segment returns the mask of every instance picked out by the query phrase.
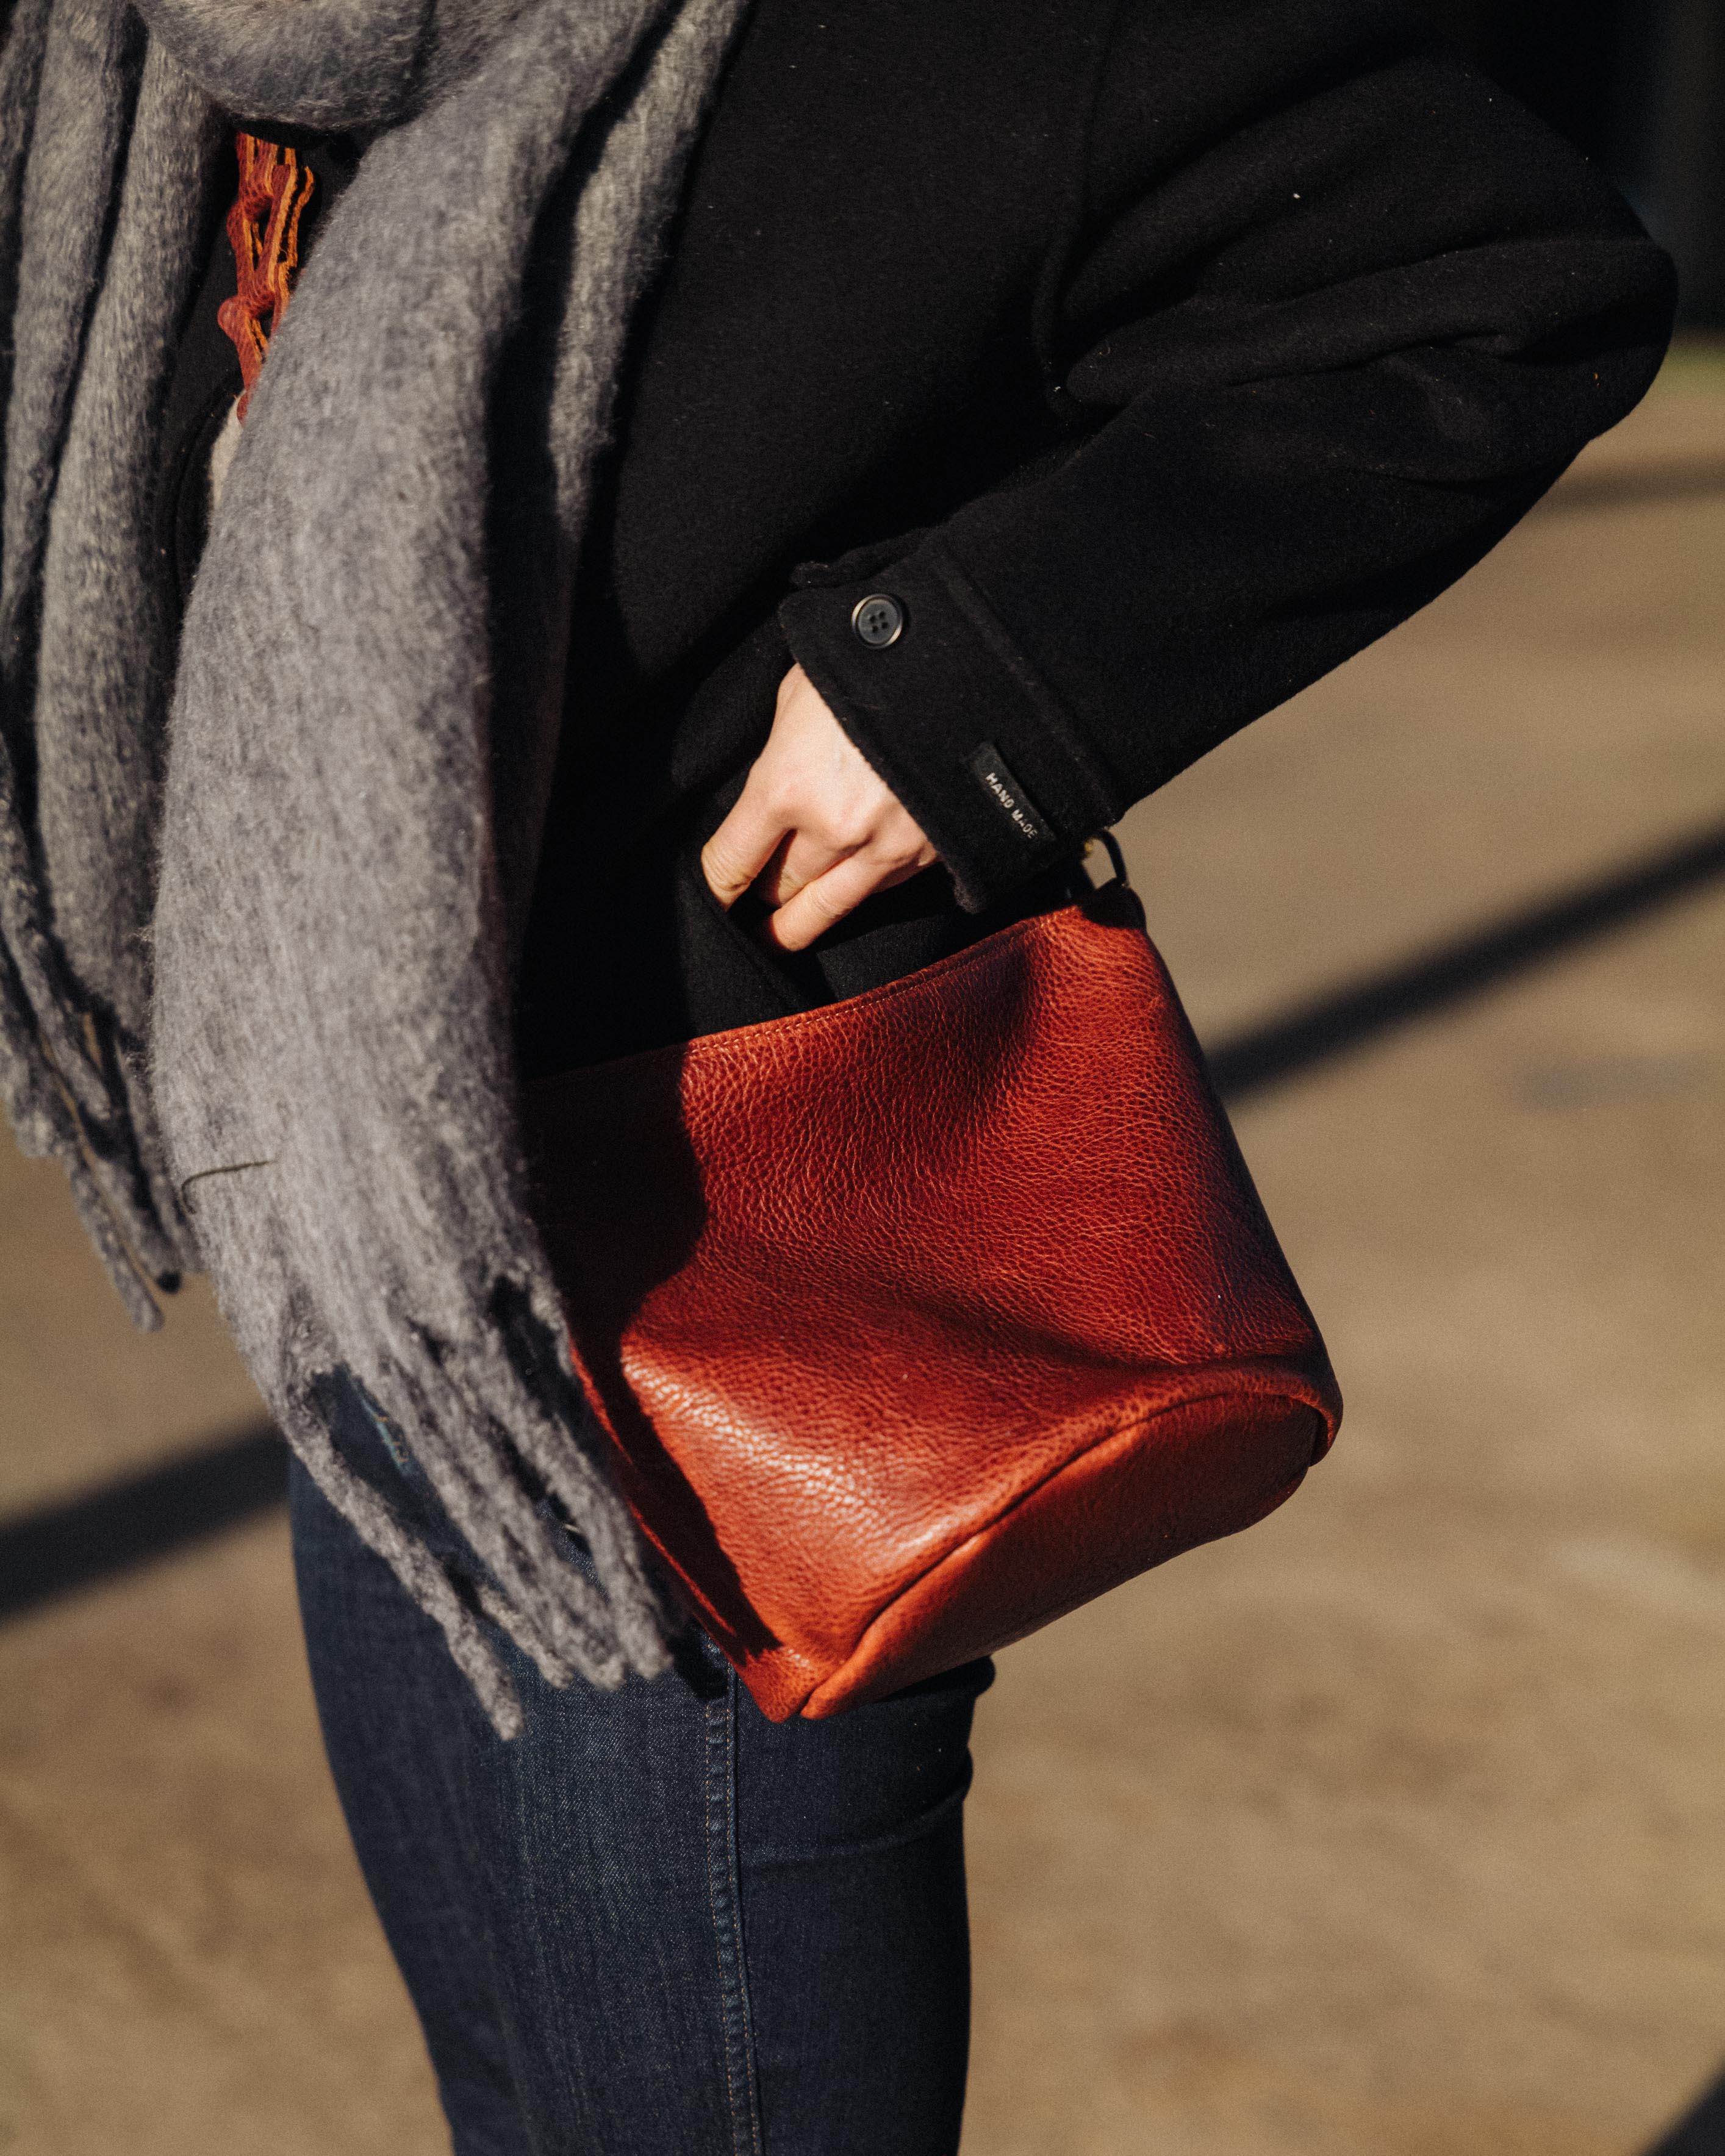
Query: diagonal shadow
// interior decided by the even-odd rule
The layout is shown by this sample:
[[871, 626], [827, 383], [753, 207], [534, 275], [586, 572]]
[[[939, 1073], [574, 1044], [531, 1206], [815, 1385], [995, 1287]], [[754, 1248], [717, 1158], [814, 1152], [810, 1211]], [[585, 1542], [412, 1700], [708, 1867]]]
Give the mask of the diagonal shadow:
[[287, 1488], [287, 1450], [273, 1428], [260, 1424], [212, 1447], [105, 1484], [81, 1496], [0, 1522], [0, 1619], [18, 1616], [63, 1595], [160, 1558], [280, 1506]]
[[1725, 2074], [1722, 2074], [1699, 2099], [1693, 2107], [1646, 2152], [1646, 2156], [1720, 2156], [1725, 2150]]
[[1299, 1005], [1207, 1050], [1212, 1076], [1222, 1097], [1232, 1102], [1346, 1054], [1418, 1019], [1429, 1018], [1725, 877], [1725, 824], [1712, 825], [1656, 854], [1510, 917]]
[[[1725, 877], [1725, 824], [1710, 827], [1648, 859], [1312, 1001], [1218, 1045], [1208, 1056], [1219, 1091], [1235, 1102], [1333, 1060], [1404, 1025], [1425, 1019]], [[265, 1424], [242, 1430], [226, 1442], [0, 1524], [0, 1620], [181, 1550], [281, 1505], [286, 1492], [286, 1448]], [[1708, 2143], [1676, 2140], [1652, 2153], [1661, 2156], [1725, 2156], [1725, 2133]], [[1706, 2123], [1725, 2119], [1725, 2092], [1715, 2092], [1695, 2116]]]
[[1545, 498], [1538, 511], [1542, 516], [1658, 502], [1707, 499], [1725, 495], [1725, 458], [1709, 457], [1625, 470], [1583, 471], [1569, 475]]

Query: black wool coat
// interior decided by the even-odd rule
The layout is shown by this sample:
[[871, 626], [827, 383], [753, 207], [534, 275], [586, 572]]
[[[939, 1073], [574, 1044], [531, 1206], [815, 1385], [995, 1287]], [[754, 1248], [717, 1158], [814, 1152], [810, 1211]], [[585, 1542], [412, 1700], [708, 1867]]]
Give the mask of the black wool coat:
[[[1658, 366], [1674, 305], [1671, 266], [1585, 160], [1385, 0], [754, 0], [698, 146], [659, 286], [637, 322], [577, 602], [564, 742], [521, 978], [520, 1043], [527, 1075], [797, 1009], [901, 973], [1063, 891], [1083, 839], [1232, 733], [1398, 624], [1460, 575], [1505, 533], [1586, 441], [1632, 407]], [[708, 897], [694, 859], [766, 737], [779, 680], [795, 658], [927, 834], [945, 865], [873, 901], [803, 958], [778, 957]], [[896, 602], [903, 632], [883, 646], [856, 634], [858, 603], [878, 593]]]
[[[523, 1050], [538, 1070], [778, 1013], [892, 975], [1050, 896], [1078, 844], [1214, 745], [1401, 621], [1465, 571], [1648, 385], [1670, 331], [1672, 272], [1618, 198], [1579, 154], [1383, 0], [756, 0], [698, 151], [660, 288], [639, 328], [579, 606], [567, 739], [523, 981]], [[764, 740], [779, 679], [795, 657], [931, 838], [946, 866], [872, 902], [808, 960], [773, 958], [706, 899], [692, 859]], [[898, 640], [871, 647], [852, 626], [859, 601], [880, 592], [903, 609]], [[1012, 814], [988, 771], [1007, 773], [1022, 808]]]

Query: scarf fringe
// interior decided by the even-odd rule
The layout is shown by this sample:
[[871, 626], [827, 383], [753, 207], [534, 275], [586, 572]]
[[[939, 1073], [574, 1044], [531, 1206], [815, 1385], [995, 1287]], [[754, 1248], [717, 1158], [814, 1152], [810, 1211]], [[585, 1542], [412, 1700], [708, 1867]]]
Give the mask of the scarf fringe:
[[519, 1734], [522, 1722], [519, 1695], [488, 1641], [478, 1615], [466, 1604], [450, 1575], [382, 1496], [340, 1458], [315, 1407], [307, 1403], [293, 1403], [279, 1418], [285, 1435], [320, 1491], [373, 1552], [390, 1567], [408, 1596], [441, 1627], [453, 1658], [464, 1674], [499, 1737], [506, 1740]]
[[[603, 1689], [614, 1689], [624, 1675], [625, 1656], [608, 1623], [605, 1598], [569, 1568], [557, 1531], [545, 1520], [520, 1481], [501, 1430], [502, 1415], [521, 1403], [475, 1399], [472, 1386], [453, 1383], [459, 1451], [445, 1422], [425, 1401], [423, 1385], [398, 1373], [397, 1399], [419, 1395], [408, 1448], [451, 1520], [492, 1576], [505, 1603], [521, 1627], [518, 1639], [550, 1683], [561, 1686], [576, 1671]], [[454, 1378], [446, 1358], [439, 1358], [446, 1383]]]
[[[144, 1332], [158, 1329], [163, 1319], [151, 1287], [177, 1285], [177, 1265], [171, 1248], [156, 1229], [155, 1216], [114, 1203], [115, 1193], [94, 1165], [84, 1126], [54, 1066], [41, 1050], [33, 1014], [7, 947], [0, 942], [0, 1094], [20, 1150], [28, 1157], [57, 1159], [64, 1169], [82, 1224], [134, 1325]], [[129, 1243], [124, 1229], [134, 1230]]]
[[[545, 1398], [544, 1373], [559, 1363], [563, 1322], [543, 1329], [525, 1318], [528, 1299], [517, 1286], [500, 1283], [488, 1299], [493, 1315], [459, 1344], [418, 1337], [406, 1355], [398, 1342], [390, 1367], [357, 1376], [431, 1486], [444, 1511], [490, 1578], [493, 1611], [550, 1684], [561, 1688], [577, 1675], [603, 1689], [615, 1689], [629, 1672], [649, 1679], [666, 1666], [667, 1611], [647, 1572], [638, 1539], [610, 1477], [588, 1450], [596, 1428], [566, 1360], [554, 1399]], [[597, 1586], [571, 1562], [570, 1532], [588, 1545]], [[531, 1327], [537, 1350], [524, 1368], [521, 1340]], [[547, 1518], [541, 1491], [552, 1496], [561, 1522]]]
[[[0, 952], [6, 962], [0, 1010], [8, 1053], [8, 1108], [21, 1147], [28, 1154], [59, 1158], [67, 1174], [80, 1216], [133, 1322], [149, 1331], [162, 1322], [151, 1286], [172, 1292], [191, 1260], [188, 1229], [167, 1178], [164, 1152], [147, 1104], [131, 1096], [135, 1072], [104, 1014], [82, 1009], [32, 903], [35, 894], [13, 875], [0, 878]], [[8, 864], [18, 835], [5, 759], [0, 752], [0, 863]]]
[[[519, 1696], [483, 1631], [487, 1621], [513, 1642], [547, 1684], [561, 1690], [577, 1679], [614, 1691], [632, 1674], [649, 1681], [666, 1668], [674, 1617], [650, 1578], [609, 1478], [584, 1449], [593, 1426], [572, 1370], [562, 1372], [571, 1415], [549, 1414], [519, 1363], [520, 1327], [502, 1325], [459, 1348], [424, 1341], [412, 1363], [349, 1378], [382, 1434], [426, 1479], [444, 1512], [485, 1572], [476, 1583], [450, 1571], [375, 1486], [337, 1454], [313, 1389], [275, 1400], [280, 1425], [322, 1492], [439, 1625], [501, 1736], [519, 1727]], [[547, 1518], [521, 1440], [529, 1430], [556, 1476], [543, 1479], [563, 1517]], [[598, 1585], [583, 1576], [567, 1537], [574, 1533], [588, 1545]], [[307, 1360], [309, 1342], [295, 1342], [294, 1361]]]

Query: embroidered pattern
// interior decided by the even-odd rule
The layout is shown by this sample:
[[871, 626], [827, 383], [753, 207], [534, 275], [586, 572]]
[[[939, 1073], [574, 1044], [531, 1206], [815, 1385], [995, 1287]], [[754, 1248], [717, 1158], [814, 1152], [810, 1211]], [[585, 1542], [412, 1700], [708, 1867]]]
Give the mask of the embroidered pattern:
[[301, 216], [314, 191], [314, 176], [292, 150], [241, 132], [236, 138], [239, 176], [239, 192], [225, 223], [237, 269], [238, 290], [218, 309], [218, 322], [236, 347], [244, 388], [237, 408], [242, 422], [273, 333], [285, 314], [299, 259], [299, 230]]

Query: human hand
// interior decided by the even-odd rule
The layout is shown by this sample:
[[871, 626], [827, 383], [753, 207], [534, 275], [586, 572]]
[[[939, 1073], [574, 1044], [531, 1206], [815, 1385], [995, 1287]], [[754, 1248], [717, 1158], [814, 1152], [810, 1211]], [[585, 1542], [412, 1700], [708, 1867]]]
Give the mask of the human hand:
[[765, 926], [769, 939], [787, 952], [804, 949], [866, 897], [909, 879], [938, 858], [920, 827], [859, 752], [799, 665], [793, 665], [780, 685], [773, 722], [767, 744], [748, 773], [742, 794], [702, 850], [701, 868], [716, 897], [727, 909], [752, 886], [772, 909]]

